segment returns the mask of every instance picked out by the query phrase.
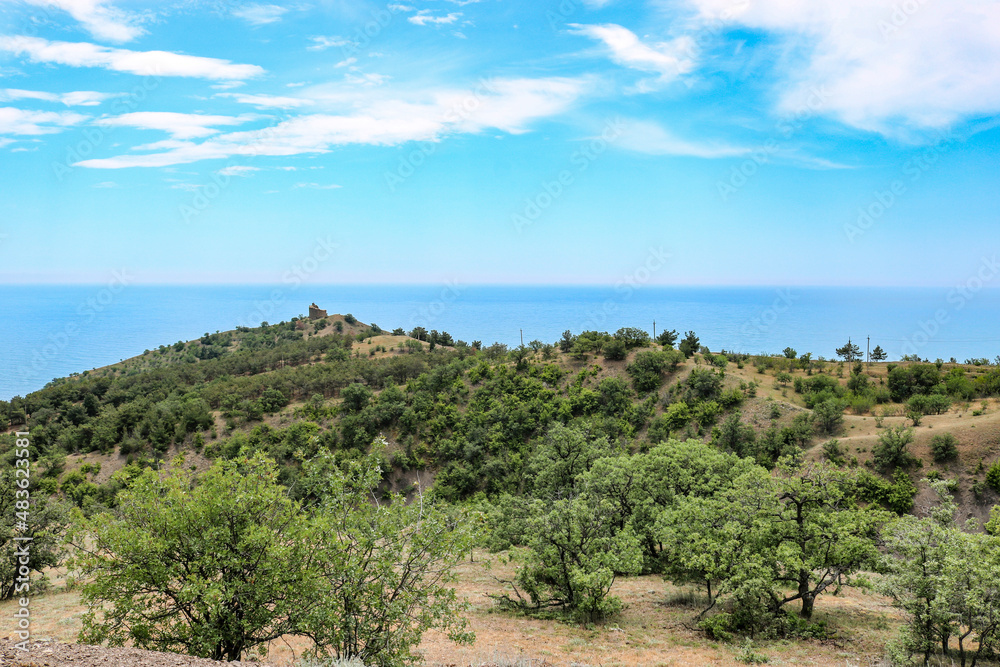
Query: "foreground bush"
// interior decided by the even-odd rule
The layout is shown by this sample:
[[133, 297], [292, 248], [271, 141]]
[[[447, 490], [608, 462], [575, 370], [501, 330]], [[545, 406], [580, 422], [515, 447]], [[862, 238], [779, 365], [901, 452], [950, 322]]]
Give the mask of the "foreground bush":
[[447, 588], [452, 566], [468, 548], [471, 536], [462, 525], [428, 506], [371, 502], [382, 474], [373, 456], [338, 469], [328, 457], [304, 465], [304, 502], [294, 501], [277, 480], [276, 464], [259, 454], [249, 458], [218, 462], [198, 479], [179, 465], [163, 478], [149, 469], [119, 496], [118, 513], [98, 516], [90, 524], [94, 545], [76, 560], [85, 579], [82, 596], [89, 606], [80, 641], [176, 652], [215, 659], [236, 660], [254, 651], [263, 654], [267, 643], [287, 634], [311, 638], [319, 655], [362, 659], [366, 664], [390, 667], [416, 662], [411, 650], [429, 627], [445, 630], [456, 640], [469, 640], [453, 589]]

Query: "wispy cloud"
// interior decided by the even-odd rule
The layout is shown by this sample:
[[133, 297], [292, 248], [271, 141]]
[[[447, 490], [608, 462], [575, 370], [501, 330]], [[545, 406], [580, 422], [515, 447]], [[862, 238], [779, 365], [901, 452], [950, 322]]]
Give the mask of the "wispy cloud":
[[276, 108], [285, 109], [296, 108], [306, 106], [313, 104], [312, 100], [297, 97], [281, 96], [266, 94], [221, 93], [220, 93], [215, 96], [220, 97], [230, 98], [240, 103], [254, 106], [258, 108]]
[[187, 55], [164, 51], [136, 51], [107, 47], [85, 42], [72, 42], [50, 41], [41, 38], [24, 36], [0, 36], [0, 51], [27, 56], [34, 62], [53, 63], [76, 67], [97, 67], [115, 71], [147, 76], [167, 76], [192, 77], [219, 80], [240, 80], [260, 76], [266, 71], [259, 66], [246, 64], [235, 64], [228, 60]]
[[165, 131], [174, 139], [183, 140], [206, 137], [220, 132], [213, 126], [224, 125], [240, 125], [256, 117], [251, 115], [242, 115], [237, 117], [216, 115], [193, 114], [170, 112], [134, 112], [119, 116], [99, 119], [96, 124], [115, 127], [125, 126], [140, 129]]
[[127, 42], [145, 33], [144, 29], [138, 28], [139, 17], [119, 9], [104, 0], [25, 0], [28, 4], [44, 7], [55, 7], [68, 13], [96, 39], [115, 42]]
[[338, 36], [314, 36], [309, 39], [314, 43], [306, 47], [307, 50], [320, 51], [335, 47], [338, 48], [351, 44], [351, 41]]
[[655, 155], [666, 155], [705, 158], [728, 158], [749, 154], [752, 149], [727, 145], [723, 143], [713, 143], [689, 141], [677, 137], [655, 122], [630, 120], [624, 124], [620, 136], [616, 141], [616, 145], [631, 151]]
[[965, 0], [913, 3], [913, 12], [894, 0], [813, 0], [809, 2], [791, 2], [787, 0], [758, 0], [733, 7], [731, 0], [688, 0], [703, 19], [717, 21], [720, 16], [731, 25], [770, 32], [771, 57], [778, 63], [778, 112], [795, 112], [820, 87], [827, 93], [821, 112], [854, 127], [890, 134], [897, 134], [901, 128], [941, 128], [963, 118], [1000, 111], [1000, 3]]
[[218, 174], [226, 176], [232, 176], [247, 177], [252, 176], [254, 172], [260, 171], [260, 168], [251, 166], [241, 165], [231, 165], [218, 171]]
[[611, 60], [620, 65], [641, 71], [658, 74], [658, 79], [641, 81], [638, 88], [642, 93], [672, 81], [693, 68], [692, 53], [695, 42], [688, 36], [683, 36], [670, 41], [649, 45], [640, 40], [636, 34], [624, 27], [614, 24], [592, 25], [570, 24], [572, 32], [592, 38], [603, 42], [609, 52]]
[[[356, 144], [391, 146], [411, 141], [438, 141], [449, 134], [478, 133], [489, 128], [515, 134], [526, 132], [534, 121], [564, 113], [584, 92], [590, 83], [582, 79], [547, 78], [493, 80], [479, 89], [422, 91], [417, 98], [388, 97], [386, 93], [374, 97], [359, 95], [350, 100], [337, 92], [328, 103], [358, 107], [350, 113], [315, 113], [284, 120], [272, 127], [259, 130], [235, 132], [212, 137], [201, 142], [181, 141], [160, 144], [161, 152], [85, 160], [76, 164], [94, 168], [159, 167], [241, 155], [286, 156], [326, 152], [337, 146]], [[325, 103], [319, 91], [311, 91], [318, 104]]]
[[343, 186], [336, 184], [329, 184], [325, 185], [317, 183], [311, 182], [305, 182], [301, 183], [295, 183], [294, 188], [324, 189], [339, 189]]
[[0, 90], [0, 100], [7, 101], [14, 101], [24, 99], [32, 99], [63, 104], [67, 106], [96, 106], [109, 99], [120, 96], [118, 93], [103, 93], [92, 91], [76, 91], [65, 93], [53, 93], [49, 92], [15, 89]]
[[100, 182], [93, 185], [94, 188], [103, 189], [107, 189], [116, 188], [120, 187], [118, 183], [113, 181], [103, 181], [105, 182]]
[[0, 107], [0, 134], [31, 135], [37, 135], [57, 133], [70, 126], [76, 125], [87, 120], [87, 116], [71, 112], [52, 112], [27, 110], [11, 107]]
[[280, 20], [283, 15], [289, 11], [289, 8], [271, 4], [250, 4], [233, 10], [232, 14], [246, 21], [252, 25], [259, 26], [276, 22]]
[[422, 26], [427, 25], [433, 25], [452, 24], [462, 17], [462, 12], [449, 13], [443, 16], [435, 16], [431, 14], [432, 10], [426, 9], [420, 9], [415, 16], [408, 17], [408, 21], [413, 24]]

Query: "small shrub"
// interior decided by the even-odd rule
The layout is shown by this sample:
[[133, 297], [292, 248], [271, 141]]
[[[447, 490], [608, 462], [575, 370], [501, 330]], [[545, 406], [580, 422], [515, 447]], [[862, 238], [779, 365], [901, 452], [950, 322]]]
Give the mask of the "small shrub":
[[709, 638], [725, 642], [731, 641], [733, 637], [732, 628], [732, 618], [730, 614], [723, 612], [709, 617], [698, 623], [699, 629], [703, 630]]
[[996, 492], [1000, 493], [1000, 460], [999, 460], [993, 464], [987, 472], [985, 480], [986, 484]]
[[845, 452], [837, 439], [833, 439], [823, 444], [823, 456], [829, 461], [837, 465], [842, 465], [846, 462], [844, 456]]
[[957, 440], [953, 434], [949, 433], [935, 435], [931, 441], [931, 448], [934, 461], [940, 463], [954, 460], [958, 458]]
[[736, 660], [745, 664], [765, 664], [769, 662], [769, 658], [762, 654], [756, 652], [754, 643], [752, 639], [747, 638], [742, 646], [736, 656]]

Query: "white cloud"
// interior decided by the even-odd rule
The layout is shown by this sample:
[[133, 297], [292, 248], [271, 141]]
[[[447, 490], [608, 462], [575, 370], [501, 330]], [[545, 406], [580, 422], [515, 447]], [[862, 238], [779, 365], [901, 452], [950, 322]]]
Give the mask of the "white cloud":
[[[1000, 3], [971, 0], [901, 3], [896, 0], [758, 0], [733, 7], [731, 0], [688, 0], [703, 20], [725, 20], [730, 25], [772, 32], [776, 41], [774, 52], [779, 62], [779, 112], [794, 113], [804, 109], [829, 114], [849, 125], [890, 134], [899, 133], [902, 126], [927, 129], [944, 127], [963, 118], [1000, 111]], [[823, 93], [821, 105], [809, 104], [819, 91]]]
[[255, 172], [260, 171], [260, 168], [256, 167], [241, 165], [234, 165], [223, 168], [217, 172], [219, 175], [230, 176], [235, 176], [246, 177], [250, 176]]
[[298, 183], [294, 185], [294, 188], [300, 188], [323, 189], [339, 189], [343, 186], [335, 184], [324, 185], [316, 183], [310, 182], [308, 183]]
[[171, 76], [194, 77], [221, 80], [238, 80], [255, 77], [264, 73], [264, 69], [255, 65], [235, 64], [228, 60], [187, 55], [163, 51], [136, 51], [107, 47], [85, 42], [76, 43], [53, 41], [28, 36], [0, 36], [0, 51], [5, 51], [18, 55], [27, 55], [33, 62], [55, 63], [77, 67], [100, 67], [110, 70], [146, 76]]
[[222, 81], [211, 85], [212, 88], [218, 90], [229, 90], [241, 87], [245, 85], [245, 81], [234, 81]]
[[53, 93], [42, 91], [36, 91], [16, 89], [5, 89], [0, 91], [0, 100], [11, 101], [22, 99], [33, 99], [63, 104], [67, 106], [95, 106], [106, 100], [119, 96], [120, 94], [103, 93], [92, 91], [76, 91], [65, 93]]
[[460, 12], [450, 13], [444, 16], [434, 16], [430, 14], [431, 10], [425, 9], [420, 9], [415, 16], [408, 17], [407, 21], [420, 26], [431, 24], [451, 24], [456, 22], [463, 14]]
[[340, 37], [332, 36], [316, 36], [309, 38], [313, 41], [313, 45], [306, 46], [307, 50], [320, 51], [335, 47], [343, 47], [352, 43], [351, 41]]
[[375, 86], [380, 86], [389, 80], [389, 76], [376, 73], [349, 73], [345, 74], [344, 81], [350, 84], [368, 87]]
[[620, 65], [641, 71], [658, 74], [658, 79], [641, 81], [638, 88], [642, 93], [674, 80], [692, 69], [694, 41], [688, 36], [683, 36], [668, 42], [647, 45], [628, 29], [615, 24], [591, 25], [569, 24], [574, 33], [590, 37], [603, 42], [609, 51], [612, 61]]
[[0, 137], [0, 148], [6, 147], [8, 145], [15, 142], [17, 140], [10, 138]]
[[110, 3], [103, 0], [26, 0], [29, 4], [45, 7], [56, 7], [67, 12], [76, 20], [96, 39], [115, 42], [127, 42], [146, 32], [137, 26], [138, 17], [114, 7]]
[[667, 155], [706, 158], [718, 158], [735, 157], [750, 154], [750, 149], [719, 144], [708, 144], [692, 142], [676, 137], [658, 124], [653, 122], [636, 120], [629, 120], [623, 123], [619, 136], [614, 140], [615, 145], [631, 151], [655, 155]]
[[119, 184], [113, 181], [106, 181], [95, 184], [91, 187], [103, 189], [116, 188], [120, 187]]
[[50, 112], [27, 110], [11, 107], [0, 107], [0, 134], [35, 135], [58, 133], [65, 128], [85, 121], [88, 117], [72, 112]]
[[215, 97], [224, 97], [233, 99], [240, 103], [252, 105], [258, 108], [296, 108], [312, 104], [312, 100], [296, 97], [280, 96], [265, 94], [220, 93]]
[[270, 4], [251, 4], [233, 10], [232, 14], [256, 26], [265, 25], [279, 21], [284, 13], [290, 10], [288, 8]]
[[357, 58], [353, 57], [350, 57], [335, 64], [335, 68], [339, 68], [346, 67], [353, 65], [357, 62]]
[[484, 82], [476, 89], [424, 91], [410, 94], [411, 99], [392, 97], [387, 93], [344, 93], [342, 86], [320, 87], [306, 91], [319, 107], [348, 108], [346, 112], [315, 113], [284, 120], [271, 127], [259, 130], [232, 132], [210, 137], [203, 141], [175, 140], [170, 143], [160, 142], [163, 149], [156, 153], [126, 155], [81, 161], [79, 165], [95, 168], [158, 167], [196, 162], [202, 160], [254, 155], [283, 156], [324, 153], [340, 146], [355, 144], [393, 146], [412, 141], [438, 141], [449, 135], [497, 130], [514, 134], [526, 132], [533, 122], [565, 112], [582, 95], [589, 84], [581, 79], [549, 78], [545, 79], [507, 79]]
[[219, 132], [214, 126], [221, 125], [238, 125], [253, 119], [254, 116], [242, 115], [238, 117], [167, 112], [132, 112], [120, 116], [98, 119], [95, 124], [114, 127], [130, 127], [139, 129], [158, 130], [169, 133], [176, 140], [185, 140], [210, 136]]

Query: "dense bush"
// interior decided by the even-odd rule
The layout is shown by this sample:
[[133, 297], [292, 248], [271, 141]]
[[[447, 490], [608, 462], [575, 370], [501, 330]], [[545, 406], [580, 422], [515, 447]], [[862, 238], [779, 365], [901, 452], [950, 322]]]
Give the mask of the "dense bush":
[[940, 463], [956, 460], [958, 457], [957, 440], [953, 434], [949, 433], [934, 435], [931, 441], [931, 450], [934, 461]]

